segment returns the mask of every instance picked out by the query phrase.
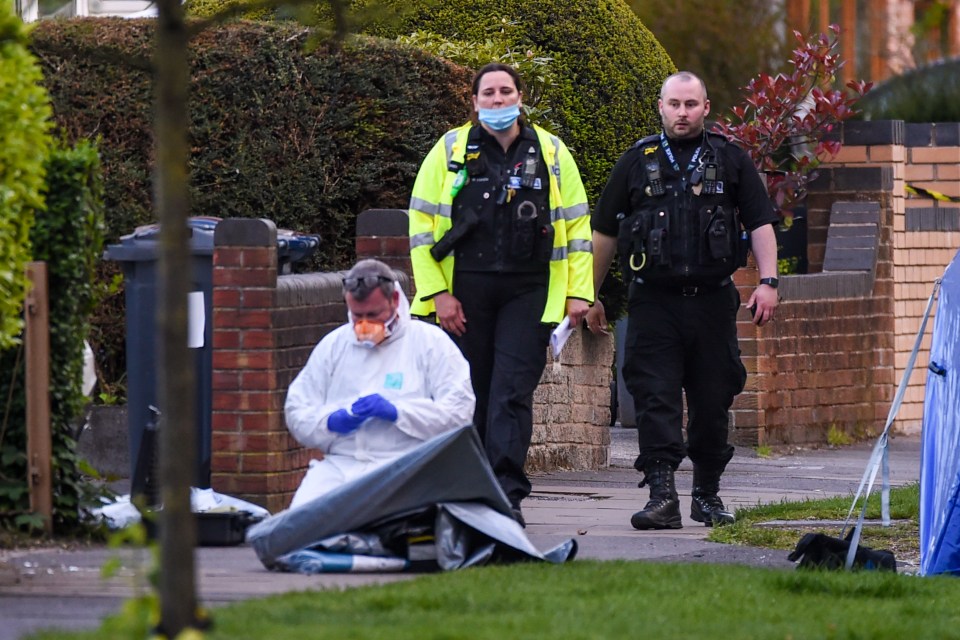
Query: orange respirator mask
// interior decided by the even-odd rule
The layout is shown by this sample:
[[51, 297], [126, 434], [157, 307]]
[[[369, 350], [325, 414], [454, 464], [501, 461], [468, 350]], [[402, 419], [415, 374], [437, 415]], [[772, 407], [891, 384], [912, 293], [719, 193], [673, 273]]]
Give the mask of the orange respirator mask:
[[389, 332], [384, 322], [363, 319], [358, 321], [354, 325], [354, 330], [358, 341], [363, 347], [372, 348], [383, 342], [388, 337]]
[[396, 318], [396, 314], [391, 319], [386, 322], [381, 322], [377, 320], [357, 320], [353, 325], [353, 331], [357, 337], [357, 341], [362, 346], [372, 349], [385, 340], [390, 337], [391, 331], [389, 325], [393, 325]]

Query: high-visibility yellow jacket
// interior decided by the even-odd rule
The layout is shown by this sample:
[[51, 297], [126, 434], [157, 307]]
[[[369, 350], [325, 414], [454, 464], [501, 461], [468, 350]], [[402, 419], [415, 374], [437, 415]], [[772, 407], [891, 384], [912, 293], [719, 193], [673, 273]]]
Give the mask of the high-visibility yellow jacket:
[[[589, 207], [579, 171], [569, 151], [559, 138], [534, 125], [543, 157], [549, 169], [549, 200], [551, 221], [554, 232], [547, 301], [541, 320], [546, 323], [559, 323], [566, 314], [566, 298], [576, 298], [592, 303], [594, 299], [592, 246]], [[421, 165], [412, 193], [409, 210], [409, 230], [412, 266], [417, 293], [411, 308], [411, 314], [425, 316], [435, 312], [433, 297], [440, 292], [452, 292], [454, 261], [453, 252], [438, 263], [430, 254], [430, 249], [452, 227], [453, 189], [456, 173], [448, 168], [451, 161], [463, 164], [471, 122], [446, 133], [433, 147]]]

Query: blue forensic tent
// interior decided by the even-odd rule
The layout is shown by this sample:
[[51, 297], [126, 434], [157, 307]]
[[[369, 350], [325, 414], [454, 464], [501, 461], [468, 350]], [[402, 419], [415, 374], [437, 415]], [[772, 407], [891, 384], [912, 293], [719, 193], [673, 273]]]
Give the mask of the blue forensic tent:
[[920, 483], [920, 575], [952, 574], [960, 575], [960, 452], [960, 349], [960, 251], [945, 270], [941, 281], [938, 307], [936, 311], [927, 377], [922, 434], [922, 449]]

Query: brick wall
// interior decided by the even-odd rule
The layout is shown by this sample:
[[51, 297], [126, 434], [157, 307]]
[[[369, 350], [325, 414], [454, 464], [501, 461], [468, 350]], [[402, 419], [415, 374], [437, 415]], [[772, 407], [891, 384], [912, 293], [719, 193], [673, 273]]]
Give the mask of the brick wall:
[[270, 220], [231, 219], [223, 221], [216, 227], [213, 266], [213, 396], [211, 485], [218, 491], [256, 502], [275, 512], [287, 507], [311, 457], [323, 457], [321, 452], [304, 449], [289, 434], [282, 416], [286, 390], [321, 337], [346, 320], [339, 274], [279, 275], [276, 229]]
[[534, 427], [526, 469], [533, 472], [566, 469], [577, 470], [606, 468], [609, 464], [610, 424], [611, 424], [610, 401], [611, 366], [614, 356], [612, 336], [597, 337], [582, 328], [572, 334], [556, 362], [549, 353], [546, 368], [534, 396]]
[[[814, 274], [782, 276], [780, 292], [782, 299], [775, 321], [760, 329], [751, 324], [748, 313], [742, 310], [738, 327], [749, 377], [745, 393], [739, 396], [733, 407], [734, 441], [741, 445], [804, 443], [824, 443], [831, 428], [860, 437], [880, 431], [892, 396], [892, 298], [890, 181], [881, 169], [856, 169], [838, 167], [822, 170], [819, 178], [811, 187], [807, 200], [810, 248], [810, 267]], [[872, 285], [864, 292], [861, 273], [826, 273], [822, 272], [830, 211], [835, 201], [880, 202], [879, 244]], [[757, 274], [742, 269], [736, 279], [745, 300], [755, 285]]]
[[[911, 195], [906, 201], [904, 214], [896, 229], [896, 331], [898, 380], [907, 362], [935, 279], [940, 277], [960, 246], [960, 203], [939, 201]], [[905, 178], [907, 183], [938, 192], [954, 198], [960, 197], [960, 123], [938, 123], [934, 124], [907, 124], [905, 138]], [[922, 344], [922, 348], [896, 424], [903, 432], [919, 432], [921, 427], [924, 393], [932, 332], [932, 324], [928, 324]]]
[[[844, 145], [840, 155], [821, 170], [808, 195], [809, 274], [782, 277], [781, 295], [784, 299], [775, 323], [758, 330], [743, 315], [738, 325], [745, 362], [752, 375], [746, 391], [734, 404], [735, 442], [746, 445], [805, 442], [822, 443], [831, 427], [855, 436], [878, 433], [885, 423], [896, 388], [902, 377], [935, 279], [940, 276], [960, 245], [958, 204], [905, 196], [907, 182], [952, 196], [960, 195], [958, 124], [914, 125], [898, 121], [846, 122], [838, 134]], [[866, 295], [858, 292], [854, 275], [822, 273], [832, 206], [839, 201], [879, 203], [881, 212], [879, 244], [873, 283]], [[922, 421], [925, 375], [932, 327], [930, 323], [894, 427], [901, 432], [918, 432]], [[743, 269], [736, 278], [744, 296], [749, 295], [757, 274]]]
[[[908, 184], [954, 197], [960, 196], [960, 123], [904, 123], [900, 121], [848, 122], [842, 131], [843, 150], [837, 161], [849, 166], [888, 166], [893, 173], [893, 234], [894, 310], [895, 372], [896, 384], [902, 379], [935, 280], [940, 277], [960, 246], [960, 204], [907, 194], [904, 187]], [[895, 429], [907, 433], [919, 433], [921, 427], [929, 347], [932, 334], [932, 324], [928, 324], [919, 355], [895, 423]]]
[[278, 272], [276, 227], [268, 220], [226, 220], [216, 226], [213, 264], [213, 374], [211, 486], [218, 491], [253, 501], [275, 511], [285, 507], [298, 483], [308, 456], [289, 435], [285, 427], [282, 414], [284, 391], [279, 373], [278, 332], [276, 328], [281, 312], [276, 308]]

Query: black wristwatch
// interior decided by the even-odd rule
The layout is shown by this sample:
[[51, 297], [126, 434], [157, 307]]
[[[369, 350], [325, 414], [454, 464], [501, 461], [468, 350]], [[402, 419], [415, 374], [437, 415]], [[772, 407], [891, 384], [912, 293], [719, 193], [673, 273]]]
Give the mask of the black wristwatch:
[[765, 284], [775, 289], [778, 287], [778, 279], [774, 277], [768, 277], [766, 278], [762, 278], [759, 280], [759, 284]]

